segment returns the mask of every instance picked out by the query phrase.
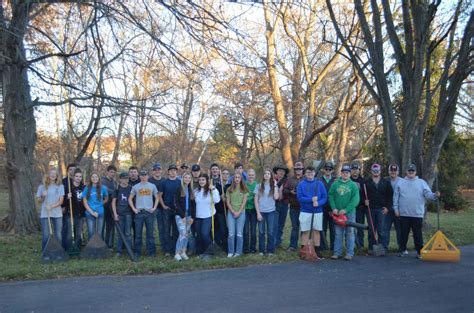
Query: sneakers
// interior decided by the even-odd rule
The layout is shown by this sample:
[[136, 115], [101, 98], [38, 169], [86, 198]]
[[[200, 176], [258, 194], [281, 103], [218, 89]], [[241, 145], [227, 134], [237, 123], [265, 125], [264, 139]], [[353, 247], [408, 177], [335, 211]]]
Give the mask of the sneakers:
[[181, 255], [177, 254], [174, 256], [174, 259], [179, 262], [183, 260], [182, 259]]
[[227, 256], [227, 258], [232, 258], [234, 255], [231, 253], [230, 252]]
[[274, 256], [274, 253], [269, 253], [266, 255], [270, 257]]
[[237, 254], [237, 253], [232, 256], [235, 258], [240, 257], [240, 254]]
[[418, 254], [417, 252], [416, 257], [418, 259], [422, 259], [422, 258], [421, 254]]
[[319, 247], [315, 247], [315, 252], [318, 258], [318, 259], [323, 260], [324, 260], [324, 257], [321, 252]]
[[353, 256], [347, 255], [343, 258], [345, 259], [343, 260], [350, 261], [353, 259]]
[[408, 256], [408, 251], [406, 250], [404, 251], [399, 253], [399, 257], [403, 257]]
[[184, 253], [181, 253], [180, 255], [183, 261], [184, 260], [189, 260], [189, 257], [185, 254], [187, 253], [182, 252]]
[[264, 254], [265, 253], [261, 252], [257, 255], [262, 256], [264, 256]]
[[297, 250], [293, 247], [290, 247], [286, 250], [289, 252], [294, 252]]
[[166, 257], [168, 257], [172, 255], [168, 252], [167, 252], [163, 255]]
[[332, 255], [331, 258], [332, 260], [336, 260], [340, 258], [340, 256], [336, 255]]

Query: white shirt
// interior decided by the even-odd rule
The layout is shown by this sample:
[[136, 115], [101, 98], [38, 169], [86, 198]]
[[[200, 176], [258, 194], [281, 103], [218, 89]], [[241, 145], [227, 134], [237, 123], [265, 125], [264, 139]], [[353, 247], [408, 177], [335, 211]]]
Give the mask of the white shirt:
[[[211, 191], [205, 196], [203, 190], [199, 191], [196, 188], [194, 192], [195, 193], [196, 211], [196, 218], [208, 218], [215, 214], [215, 206], [212, 206], [211, 199]], [[219, 193], [215, 188], [212, 192], [214, 204], [220, 202], [220, 198]], [[211, 211], [211, 206], [212, 208], [212, 214]]]

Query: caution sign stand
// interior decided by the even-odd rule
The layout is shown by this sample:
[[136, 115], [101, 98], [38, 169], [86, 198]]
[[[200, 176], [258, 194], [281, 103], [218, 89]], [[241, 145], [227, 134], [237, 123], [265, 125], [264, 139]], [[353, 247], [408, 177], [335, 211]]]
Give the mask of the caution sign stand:
[[439, 230], [434, 234], [434, 235], [421, 250], [421, 259], [424, 261], [449, 262], [459, 262], [460, 260], [461, 253], [459, 249]]

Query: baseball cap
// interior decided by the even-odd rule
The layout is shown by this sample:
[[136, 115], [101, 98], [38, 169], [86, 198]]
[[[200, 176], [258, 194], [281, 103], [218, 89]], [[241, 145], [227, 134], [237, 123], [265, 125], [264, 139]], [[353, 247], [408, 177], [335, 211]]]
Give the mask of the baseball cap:
[[412, 163], [413, 164], [408, 165], [407, 171], [416, 171], [416, 165]]
[[350, 167], [350, 169], [360, 169], [360, 166], [358, 162], [353, 162]]
[[326, 168], [330, 169], [334, 169], [334, 165], [333, 162], [329, 161], [325, 163], [324, 167], [326, 170]]
[[168, 171], [173, 169], [177, 170], [177, 166], [174, 164], [170, 164], [168, 168]]
[[194, 164], [193, 166], [192, 164], [191, 170], [194, 171], [200, 171], [201, 167], [200, 169], [200, 165], [196, 164]]
[[181, 164], [180, 168], [182, 169], [186, 169], [189, 168], [188, 164], [186, 163], [182, 163], [184, 164]]
[[161, 164], [159, 163], [155, 163], [153, 166], [153, 170], [161, 169]]
[[146, 169], [142, 169], [141, 171], [140, 169], [139, 175], [142, 176], [148, 175], [148, 171]]
[[389, 167], [389, 171], [398, 171], [399, 169], [398, 165], [396, 164], [390, 164]]
[[129, 178], [129, 174], [126, 172], [121, 172], [119, 175], [119, 177], [120, 179]]
[[381, 166], [379, 164], [375, 163], [371, 166], [371, 171], [374, 172], [380, 172], [381, 170]]
[[350, 172], [351, 168], [351, 166], [347, 165], [343, 165], [341, 169], [341, 172]]

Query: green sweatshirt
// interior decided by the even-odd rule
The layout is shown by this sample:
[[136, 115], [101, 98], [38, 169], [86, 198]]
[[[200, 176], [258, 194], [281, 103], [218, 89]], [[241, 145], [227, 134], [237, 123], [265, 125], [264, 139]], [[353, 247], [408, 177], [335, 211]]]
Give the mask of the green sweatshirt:
[[329, 202], [332, 209], [345, 210], [347, 214], [353, 212], [358, 204], [360, 199], [359, 196], [359, 190], [356, 183], [349, 179], [349, 180], [345, 182], [340, 178], [334, 182], [330, 188], [329, 193]]
[[254, 191], [257, 184], [256, 180], [252, 183], [246, 182], [245, 182], [245, 183], [249, 190], [249, 192], [247, 195], [246, 211], [247, 210], [255, 210], [254, 197], [255, 196]]

